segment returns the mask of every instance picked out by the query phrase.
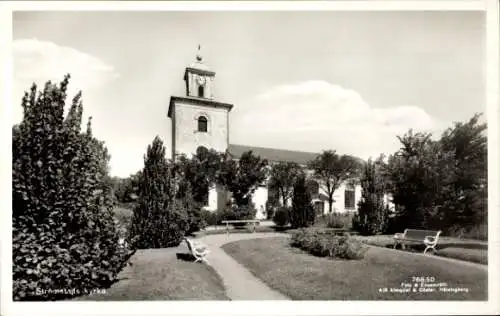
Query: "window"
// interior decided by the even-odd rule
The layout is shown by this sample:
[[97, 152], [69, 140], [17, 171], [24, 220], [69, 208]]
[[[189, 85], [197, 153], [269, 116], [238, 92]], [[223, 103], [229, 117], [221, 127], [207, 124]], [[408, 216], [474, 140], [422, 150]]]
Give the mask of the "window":
[[198, 86], [198, 97], [204, 97], [204, 86], [200, 86], [202, 85]]
[[208, 121], [206, 117], [204, 116], [200, 116], [198, 119], [198, 132], [207, 132], [208, 128]]
[[354, 187], [347, 187], [346, 186], [344, 199], [345, 203], [345, 209], [351, 209], [351, 210], [355, 209], [355, 192]]

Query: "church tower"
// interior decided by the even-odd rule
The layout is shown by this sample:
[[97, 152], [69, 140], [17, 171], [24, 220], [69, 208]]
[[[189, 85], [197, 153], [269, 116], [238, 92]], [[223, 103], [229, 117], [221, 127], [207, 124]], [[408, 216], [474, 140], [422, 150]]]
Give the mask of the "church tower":
[[200, 146], [210, 149], [214, 149], [220, 152], [224, 152], [228, 148], [229, 142], [229, 113], [234, 105], [217, 101], [214, 98], [214, 86], [215, 72], [210, 69], [203, 61], [200, 51], [200, 46], [198, 46], [198, 53], [196, 57], [196, 61], [187, 67], [184, 74], [185, 88], [185, 96], [171, 96], [168, 112], [168, 116], [171, 120], [172, 124], [172, 159], [181, 154], [189, 156], [193, 155]]

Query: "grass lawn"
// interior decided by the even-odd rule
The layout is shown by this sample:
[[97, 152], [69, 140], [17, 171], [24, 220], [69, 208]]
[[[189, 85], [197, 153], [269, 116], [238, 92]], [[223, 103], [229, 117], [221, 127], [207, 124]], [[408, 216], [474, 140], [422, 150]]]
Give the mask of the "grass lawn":
[[[349, 261], [315, 257], [298, 249], [289, 246], [289, 238], [283, 237], [244, 240], [227, 244], [221, 247], [239, 262], [245, 266], [255, 275], [271, 287], [287, 295], [295, 300], [487, 300], [487, 271], [480, 268], [465, 266], [459, 263], [452, 263], [425, 256], [419, 256], [406, 252], [373, 247], [368, 250], [364, 259], [357, 261]], [[461, 292], [456, 293], [436, 291], [432, 293], [418, 292], [403, 293], [399, 292], [391, 292], [391, 289], [401, 289], [401, 282], [412, 283], [412, 277], [435, 277], [435, 283], [447, 283], [448, 288], [467, 288], [469, 293]], [[380, 288], [387, 288], [388, 292], [384, 293], [380, 292]]]
[[74, 298], [78, 300], [120, 301], [127, 300], [229, 300], [225, 293], [225, 289], [219, 276], [211, 267], [205, 264], [191, 262], [187, 257], [188, 250], [182, 243], [179, 247], [173, 248], [140, 250], [131, 258], [132, 266], [128, 266], [120, 273], [120, 280], [107, 289], [98, 291], [96, 294]]
[[[482, 241], [461, 239], [449, 237], [440, 237], [435, 255], [483, 264], [488, 264], [488, 259], [487, 242]], [[394, 243], [392, 235], [381, 235], [377, 236], [358, 236], [354, 237], [368, 244], [383, 247], [392, 248]], [[420, 245], [415, 245], [407, 248], [410, 251], [423, 252], [426, 246]]]

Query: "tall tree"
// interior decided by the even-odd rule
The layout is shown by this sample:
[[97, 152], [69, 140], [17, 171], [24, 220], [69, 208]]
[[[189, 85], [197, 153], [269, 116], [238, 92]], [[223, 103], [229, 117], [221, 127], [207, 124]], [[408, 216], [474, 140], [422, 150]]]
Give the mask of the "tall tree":
[[385, 175], [386, 164], [384, 162], [384, 156], [382, 155], [374, 161], [370, 158], [364, 167], [361, 179], [362, 197], [358, 205], [358, 211], [353, 220], [353, 227], [363, 235], [370, 235], [383, 233], [387, 227], [389, 212], [388, 205], [384, 202], [384, 197], [387, 192], [387, 181]]
[[337, 155], [336, 151], [328, 150], [329, 151], [324, 151], [309, 163], [309, 167], [313, 172], [313, 177], [319, 181], [321, 189], [324, 191], [327, 197], [329, 206], [329, 213], [332, 213], [334, 199], [333, 197], [334, 193], [342, 183], [358, 176], [363, 164], [360, 160], [348, 155]]
[[274, 189], [278, 192], [284, 206], [288, 206], [293, 193], [293, 187], [296, 180], [303, 172], [302, 168], [299, 164], [292, 162], [278, 162], [280, 163], [273, 164], [270, 169], [270, 181], [269, 185], [270, 189]]
[[293, 228], [306, 227], [313, 225], [316, 217], [314, 209], [312, 205], [311, 196], [310, 192], [306, 185], [306, 179], [305, 174], [302, 174], [297, 177], [295, 181], [293, 190], [292, 209], [290, 213], [290, 223]]
[[188, 227], [188, 220], [187, 213], [182, 202], [176, 198], [179, 183], [174, 176], [174, 171], [165, 158], [165, 148], [161, 139], [157, 136], [147, 148], [147, 152], [144, 158], [144, 166], [140, 184], [138, 204], [134, 212], [130, 234], [130, 238], [133, 246], [137, 248], [156, 248], [177, 246], [181, 241]]

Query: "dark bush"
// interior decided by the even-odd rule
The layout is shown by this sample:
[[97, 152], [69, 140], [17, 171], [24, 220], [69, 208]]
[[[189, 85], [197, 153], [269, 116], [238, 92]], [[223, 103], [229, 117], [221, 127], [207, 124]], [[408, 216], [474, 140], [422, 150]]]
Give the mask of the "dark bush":
[[281, 207], [276, 210], [276, 211], [273, 218], [273, 222], [278, 226], [283, 227], [289, 225], [290, 221], [290, 213], [291, 209], [288, 207]]
[[69, 75], [57, 86], [48, 81], [43, 90], [37, 94], [37, 88], [34, 84], [30, 93], [26, 93], [22, 102], [24, 113], [21, 123], [13, 127], [12, 162], [12, 197], [13, 201], [12, 218], [13, 300], [54, 300], [85, 293], [94, 289], [108, 287], [117, 279], [117, 275], [133, 252], [118, 246], [119, 235], [113, 212], [113, 195], [108, 174], [109, 155], [104, 144], [93, 137], [90, 120], [85, 133], [81, 132], [83, 106], [80, 92], [74, 97], [68, 113], [64, 118], [64, 111]]
[[299, 248], [316, 256], [338, 258], [350, 260], [358, 260], [363, 258], [368, 248], [359, 241], [351, 238], [349, 234], [344, 234], [344, 236], [337, 236], [328, 232], [323, 231], [316, 229], [306, 228], [308, 229], [300, 229], [292, 234], [291, 246]]

